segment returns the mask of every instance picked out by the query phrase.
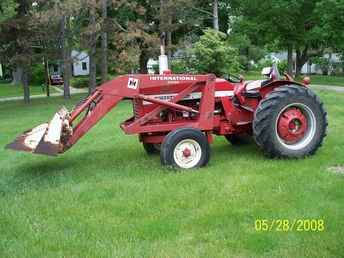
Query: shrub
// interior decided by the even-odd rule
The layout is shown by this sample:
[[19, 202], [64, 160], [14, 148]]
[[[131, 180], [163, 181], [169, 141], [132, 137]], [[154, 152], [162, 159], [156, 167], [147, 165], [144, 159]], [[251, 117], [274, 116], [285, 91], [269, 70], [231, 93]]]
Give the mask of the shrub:
[[171, 60], [170, 64], [171, 70], [174, 74], [179, 74], [190, 73], [190, 67], [189, 67], [187, 62], [183, 59], [173, 59], [175, 60]]
[[30, 81], [32, 84], [39, 85], [45, 84], [45, 75], [44, 66], [41, 64], [37, 64], [33, 66], [31, 72], [31, 77]]
[[196, 42], [191, 50], [190, 67], [192, 69], [199, 73], [213, 73], [218, 76], [222, 76], [229, 73], [238, 73], [241, 69], [240, 70], [239, 55], [238, 50], [230, 46], [226, 34], [209, 29], [204, 32], [204, 34], [200, 38], [198, 42]]
[[285, 60], [278, 62], [278, 68], [281, 74], [285, 73], [286, 71], [287, 73], [288, 67], [288, 62]]
[[[75, 88], [88, 88], [89, 86], [89, 77], [87, 76], [81, 76], [79, 77], [75, 77], [71, 79], [71, 86]], [[99, 77], [96, 78], [97, 85], [100, 85], [101, 83], [101, 78]]]
[[[260, 60], [257, 67], [257, 70], [260, 71], [265, 67], [272, 67], [272, 66], [274, 62], [273, 60], [269, 58], [265, 58], [265, 59]], [[284, 60], [277, 62], [278, 69], [281, 74], [284, 74], [282, 73], [287, 72], [288, 67], [288, 63], [287, 60]]]

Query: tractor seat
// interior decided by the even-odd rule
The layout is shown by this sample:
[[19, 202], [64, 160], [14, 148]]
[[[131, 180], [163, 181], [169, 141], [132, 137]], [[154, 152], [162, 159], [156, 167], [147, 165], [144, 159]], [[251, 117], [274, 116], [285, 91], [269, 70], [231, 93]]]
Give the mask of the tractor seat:
[[247, 91], [254, 90], [258, 89], [267, 84], [271, 81], [269, 80], [254, 80], [256, 81], [251, 81], [246, 83], [246, 89]]

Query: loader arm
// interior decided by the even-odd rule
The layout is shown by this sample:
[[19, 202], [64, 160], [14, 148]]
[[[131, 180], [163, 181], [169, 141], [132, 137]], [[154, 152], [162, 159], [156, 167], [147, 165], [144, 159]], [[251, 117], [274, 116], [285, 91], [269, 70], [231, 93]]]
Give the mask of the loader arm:
[[[148, 75], [129, 75], [127, 76], [121, 76], [98, 87], [92, 94], [87, 97], [70, 112], [64, 107], [58, 112], [54, 116], [50, 123], [45, 123], [25, 132], [14, 141], [6, 146], [7, 148], [35, 153], [55, 156], [68, 150], [123, 99], [135, 99], [151, 103], [154, 108], [143, 117], [135, 120], [129, 119], [130, 123], [124, 122], [120, 127], [128, 134], [137, 133], [141, 133], [147, 130], [153, 132], [165, 132], [170, 131], [183, 124], [164, 124], [146, 125], [149, 121], [157, 117], [160, 112], [166, 109], [176, 110], [192, 114], [198, 119], [192, 121], [187, 121], [187, 126], [198, 128], [205, 131], [213, 129], [214, 95], [215, 75], [188, 76], [170, 77], [174, 80], [173, 83], [179, 83], [177, 79], [179, 78], [184, 89], [177, 93], [172, 99], [162, 100], [143, 94], [144, 89], [151, 89], [157, 88], [162, 92], [170, 87], [168, 83], [164, 81], [160, 81]], [[196, 90], [203, 94], [198, 109], [177, 103]]]
[[[120, 102], [125, 97], [113, 95], [103, 95], [97, 91], [90, 96], [93, 97], [95, 94], [99, 98], [97, 102], [91, 102], [86, 106], [82, 109], [77, 109], [76, 112], [80, 112], [79, 114], [87, 108], [88, 109], [85, 115], [79, 123], [73, 129], [73, 133], [68, 140], [64, 143], [63, 150], [64, 151], [71, 147], [73, 145], [85, 134], [100, 120]], [[73, 110], [71, 116], [76, 118]], [[95, 106], [91, 107], [93, 103]], [[70, 120], [71, 123], [74, 120]]]
[[14, 141], [6, 146], [5, 148], [23, 151], [54, 156], [67, 150], [73, 145], [97, 123], [102, 118], [124, 98], [132, 98], [139, 93], [137, 85], [135, 85], [136, 79], [125, 76], [121, 76], [104, 84], [99, 87], [80, 104], [75, 107], [72, 112], [68, 112], [66, 108], [62, 108], [57, 112], [49, 123], [45, 123], [25, 132], [14, 140]]

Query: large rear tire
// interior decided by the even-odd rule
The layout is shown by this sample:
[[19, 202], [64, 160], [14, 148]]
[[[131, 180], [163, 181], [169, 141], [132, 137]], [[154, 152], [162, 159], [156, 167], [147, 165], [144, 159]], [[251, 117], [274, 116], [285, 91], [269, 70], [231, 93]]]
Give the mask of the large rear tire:
[[180, 128], [169, 133], [165, 138], [161, 146], [161, 151], [160, 156], [162, 165], [169, 166], [176, 168], [185, 169], [191, 169], [198, 168], [204, 166], [208, 163], [210, 156], [210, 149], [208, 141], [206, 136], [199, 130], [191, 128]]
[[301, 86], [293, 85], [289, 85], [277, 88], [270, 93], [266, 98], [261, 101], [255, 113], [253, 124], [253, 132], [255, 141], [270, 157], [285, 158], [302, 158], [306, 156], [313, 155], [321, 145], [326, 134], [328, 124], [327, 119], [327, 114], [320, 99], [309, 89]]

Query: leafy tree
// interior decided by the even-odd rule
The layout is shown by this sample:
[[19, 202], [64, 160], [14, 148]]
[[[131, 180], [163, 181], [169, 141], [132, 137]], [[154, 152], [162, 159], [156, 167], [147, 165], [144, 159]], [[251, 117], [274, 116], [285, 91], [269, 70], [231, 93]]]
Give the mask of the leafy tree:
[[227, 34], [209, 29], [205, 31], [203, 36], [201, 36], [199, 41], [195, 43], [195, 44], [191, 51], [191, 55], [190, 64], [197, 72], [202, 73], [213, 73], [218, 76], [222, 76], [226, 74], [232, 73], [236, 73], [240, 71], [239, 54], [237, 50], [229, 45], [226, 35]]
[[17, 84], [22, 83], [24, 90], [24, 101], [29, 104], [30, 100], [29, 77], [34, 55], [34, 48], [32, 48], [32, 38], [34, 31], [30, 25], [30, 22], [32, 17], [30, 13], [32, 6], [32, 1], [18, 0], [13, 4], [5, 5], [1, 5], [2, 8], [11, 6], [10, 11], [15, 5], [15, 15], [7, 18], [0, 23], [0, 30], [1, 34], [0, 41], [0, 55], [2, 60], [9, 64], [13, 70], [13, 84]]
[[[333, 46], [340, 42], [340, 40], [335, 41], [331, 41], [331, 37], [339, 38], [334, 35], [328, 36], [328, 33], [334, 29], [338, 31], [335, 27], [343, 23], [344, 15], [343, 17], [341, 8], [330, 8], [332, 7], [342, 7], [342, 1], [338, 0], [287, 0], [257, 0], [253, 1], [247, 0], [233, 0], [232, 5], [237, 17], [233, 25], [237, 33], [244, 33], [254, 42], [259, 45], [273, 44], [278, 46], [279, 49], [287, 49], [288, 53], [289, 73], [292, 67], [292, 54], [294, 49], [296, 53], [296, 74], [299, 74], [303, 65], [312, 57], [322, 55], [323, 51], [329, 46]], [[330, 7], [327, 16], [323, 17], [323, 9], [330, 3]]]
[[0, 3], [0, 23], [11, 17], [13, 17], [16, 13], [17, 4], [16, 1], [12, 0], [2, 0]]

